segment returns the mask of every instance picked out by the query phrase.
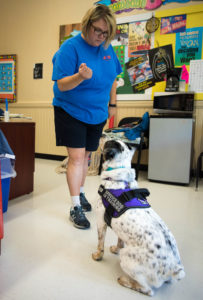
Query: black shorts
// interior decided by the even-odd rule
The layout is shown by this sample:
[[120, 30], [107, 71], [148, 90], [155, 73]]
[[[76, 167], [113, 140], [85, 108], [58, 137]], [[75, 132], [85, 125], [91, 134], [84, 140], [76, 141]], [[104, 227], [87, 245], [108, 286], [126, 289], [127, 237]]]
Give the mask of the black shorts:
[[96, 151], [98, 147], [100, 138], [102, 134], [103, 129], [106, 123], [106, 121], [96, 125], [92, 124], [88, 124], [80, 121], [76, 119], [71, 116], [65, 111], [62, 108], [54, 106], [55, 134], [56, 132], [56, 146], [64, 146], [72, 148], [84, 148], [88, 151]]

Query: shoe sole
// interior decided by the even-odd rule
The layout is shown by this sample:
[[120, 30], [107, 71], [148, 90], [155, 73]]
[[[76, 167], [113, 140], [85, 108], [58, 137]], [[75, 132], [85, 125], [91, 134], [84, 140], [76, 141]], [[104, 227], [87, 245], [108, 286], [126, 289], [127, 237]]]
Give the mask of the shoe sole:
[[73, 226], [79, 229], [83, 229], [83, 230], [91, 228], [89, 227], [91, 226], [87, 227], [84, 227], [79, 225], [75, 223], [71, 217], [70, 215], [69, 219], [73, 224]]

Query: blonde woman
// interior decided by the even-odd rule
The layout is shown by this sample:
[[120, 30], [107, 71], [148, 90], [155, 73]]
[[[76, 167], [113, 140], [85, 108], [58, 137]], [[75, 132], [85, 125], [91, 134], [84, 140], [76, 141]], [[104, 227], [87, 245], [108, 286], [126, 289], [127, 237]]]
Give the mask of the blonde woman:
[[113, 49], [110, 43], [114, 37], [116, 29], [116, 23], [115, 18], [111, 10], [106, 5], [96, 5], [87, 11], [82, 21], [82, 33], [65, 41], [53, 57], [53, 72], [52, 79], [54, 81], [54, 97], [53, 102], [55, 118], [56, 146], [66, 146], [69, 158], [67, 168], [67, 181], [72, 202], [72, 206], [70, 210], [70, 219], [75, 227], [82, 229], [86, 229], [91, 226], [84, 212], [91, 210], [91, 204], [87, 201], [84, 191], [84, 185], [88, 167], [88, 158], [90, 153], [97, 150], [102, 131], [107, 119], [114, 115], [116, 110], [116, 76], [122, 72], [121, 66]]

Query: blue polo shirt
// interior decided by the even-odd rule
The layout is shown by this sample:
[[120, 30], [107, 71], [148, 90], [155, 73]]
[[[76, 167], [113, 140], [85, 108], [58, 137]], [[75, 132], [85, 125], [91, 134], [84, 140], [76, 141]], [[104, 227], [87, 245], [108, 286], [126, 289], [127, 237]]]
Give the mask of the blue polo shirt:
[[[53, 105], [60, 107], [73, 117], [83, 122], [90, 124], [100, 124], [108, 118], [108, 103], [110, 99], [110, 92], [114, 81], [117, 75], [121, 73], [122, 69], [118, 59], [111, 45], [106, 49], [101, 45], [97, 47], [89, 45], [81, 36], [79, 33], [78, 35], [65, 41], [53, 57], [53, 69], [52, 80], [55, 81], [53, 89], [54, 93]], [[85, 62], [87, 66], [92, 69], [93, 73], [92, 78], [84, 81], [75, 88], [64, 92], [59, 91], [56, 81], [65, 77], [70, 76], [78, 72], [80, 64]]]

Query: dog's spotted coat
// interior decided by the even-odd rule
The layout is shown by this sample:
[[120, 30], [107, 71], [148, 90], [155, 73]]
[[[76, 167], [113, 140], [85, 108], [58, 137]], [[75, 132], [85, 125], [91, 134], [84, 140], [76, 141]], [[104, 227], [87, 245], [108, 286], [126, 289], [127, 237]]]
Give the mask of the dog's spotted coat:
[[[174, 237], [161, 218], [157, 215], [155, 211], [151, 208], [141, 209], [133, 208], [128, 210], [118, 218], [112, 218], [111, 222], [111, 226], [118, 237], [118, 241], [117, 245], [110, 248], [111, 252], [115, 253], [119, 253], [121, 267], [127, 276], [118, 277], [118, 282], [122, 285], [151, 296], [154, 294], [153, 288], [159, 288], [165, 282], [169, 282], [182, 279], [185, 275], [184, 269], [181, 263], [178, 248]], [[129, 188], [134, 189], [138, 187], [135, 178], [135, 171], [131, 167], [131, 162], [134, 151], [130, 146], [119, 140], [110, 140], [105, 143], [103, 153], [104, 158], [103, 171], [101, 175], [102, 185], [107, 189], [125, 189], [128, 182]], [[104, 243], [107, 226], [104, 220], [104, 215], [105, 209], [99, 197], [97, 205], [98, 247], [96, 252], [92, 254], [94, 260], [101, 260], [104, 253]]]

